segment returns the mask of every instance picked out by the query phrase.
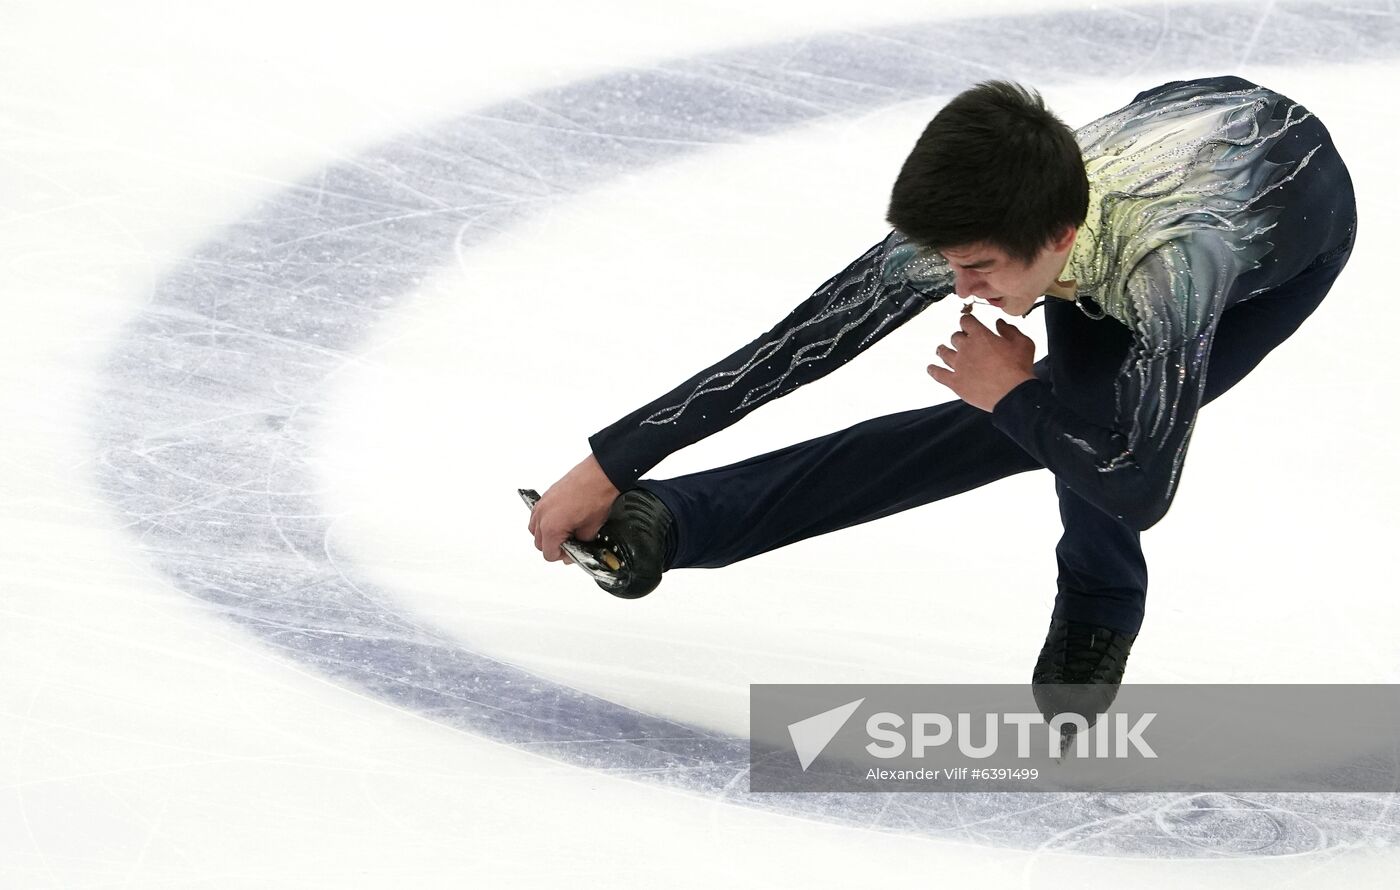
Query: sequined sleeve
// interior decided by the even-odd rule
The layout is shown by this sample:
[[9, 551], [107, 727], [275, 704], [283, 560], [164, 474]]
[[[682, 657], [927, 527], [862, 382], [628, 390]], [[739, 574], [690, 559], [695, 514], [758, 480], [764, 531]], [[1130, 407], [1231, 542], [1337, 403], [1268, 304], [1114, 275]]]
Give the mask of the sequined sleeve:
[[1128, 281], [1128, 324], [1134, 333], [1133, 345], [1118, 374], [1114, 428], [1098, 427], [1065, 406], [1044, 381], [1025, 381], [995, 405], [992, 422], [1046, 466], [1082, 497], [1138, 530], [1149, 528], [1165, 515], [1174, 496], [1195, 419], [1203, 399], [1209, 355], [1234, 268], [1226, 241], [1207, 233], [1170, 242], [1149, 254], [1133, 271]]
[[616, 487], [624, 489], [670, 454], [735, 423], [752, 410], [838, 368], [949, 292], [953, 280], [941, 258], [916, 248], [894, 230], [822, 286], [767, 332], [663, 395], [589, 437], [590, 446], [604, 471]]

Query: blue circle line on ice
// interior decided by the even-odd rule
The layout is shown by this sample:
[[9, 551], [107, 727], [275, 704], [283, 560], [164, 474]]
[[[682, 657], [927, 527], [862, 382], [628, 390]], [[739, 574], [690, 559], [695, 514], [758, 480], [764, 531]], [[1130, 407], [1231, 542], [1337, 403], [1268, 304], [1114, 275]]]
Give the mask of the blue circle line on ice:
[[[1319, 65], [1341, 47], [1348, 61], [1392, 59], [1400, 45], [1397, 13], [1384, 2], [1340, 7], [1323, 3], [1106, 8], [911, 24], [861, 33], [840, 32], [693, 57], [547, 89], [387, 141], [269, 197], [174, 266], [117, 341], [94, 412], [100, 484], [148, 556], [181, 587], [283, 654], [348, 685], [451, 726], [566, 762], [775, 811], [878, 829], [1027, 849], [1066, 849], [1095, 854], [1188, 857], [1288, 855], [1332, 846], [1400, 841], [1400, 812], [1380, 796], [1271, 794], [748, 794], [748, 741], [661, 719], [549, 681], [477, 651], [402, 610], [394, 596], [355, 574], [352, 555], [333, 553], [329, 516], [318, 505], [309, 444], [322, 382], [366, 343], [371, 330], [417, 282], [444, 268], [454, 254], [626, 172], [669, 161], [711, 145], [773, 133], [807, 122], [862, 114], [890, 104], [954, 93], [978, 80], [1007, 76], [1033, 85], [1132, 74], [1139, 90], [1184, 75], [1231, 73], [1240, 62]], [[516, 509], [507, 485], [500, 510]]]

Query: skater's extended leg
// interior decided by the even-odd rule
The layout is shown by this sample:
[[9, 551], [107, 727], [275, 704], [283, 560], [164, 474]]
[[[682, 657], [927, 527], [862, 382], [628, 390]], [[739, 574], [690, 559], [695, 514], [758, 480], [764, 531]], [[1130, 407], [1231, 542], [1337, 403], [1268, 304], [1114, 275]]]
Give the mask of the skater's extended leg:
[[872, 419], [843, 430], [723, 467], [666, 480], [642, 480], [638, 485], [656, 494], [675, 517], [675, 546], [667, 567], [720, 567], [816, 535], [862, 523], [956, 494], [1041, 465], [990, 423], [990, 414], [958, 401]]

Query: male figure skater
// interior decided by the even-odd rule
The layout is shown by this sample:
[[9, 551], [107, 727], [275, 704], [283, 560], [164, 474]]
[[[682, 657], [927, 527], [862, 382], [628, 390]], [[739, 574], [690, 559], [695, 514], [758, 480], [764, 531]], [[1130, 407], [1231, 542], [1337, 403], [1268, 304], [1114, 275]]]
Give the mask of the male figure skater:
[[[545, 560], [559, 560], [564, 538], [601, 539], [629, 570], [628, 598], [652, 591], [666, 568], [723, 566], [799, 540], [909, 509], [1024, 471], [1047, 468], [1055, 477], [1064, 532], [1057, 546], [1058, 592], [1046, 641], [1033, 670], [1032, 686], [1047, 717], [1064, 710], [1050, 684], [1098, 684], [1100, 710], [1113, 700], [1143, 618], [1147, 573], [1138, 534], [1161, 520], [1172, 502], [1198, 409], [1235, 385], [1316, 308], [1350, 257], [1357, 222], [1350, 175], [1320, 120], [1292, 100], [1240, 78], [1227, 76], [1165, 84], [1139, 94], [1130, 104], [1072, 132], [1028, 89], [1002, 81], [980, 84], [955, 97], [926, 127], [895, 181], [887, 219], [895, 229], [753, 342], [589, 438], [592, 453], [544, 494], [528, 523]], [[1048, 356], [1034, 365], [1032, 341], [1001, 319], [993, 331], [966, 313], [929, 373], [960, 399], [883, 417], [728, 466], [666, 480], [638, 480], [666, 455], [730, 425], [755, 408], [841, 366], [952, 289], [1024, 317], [1045, 297]]]

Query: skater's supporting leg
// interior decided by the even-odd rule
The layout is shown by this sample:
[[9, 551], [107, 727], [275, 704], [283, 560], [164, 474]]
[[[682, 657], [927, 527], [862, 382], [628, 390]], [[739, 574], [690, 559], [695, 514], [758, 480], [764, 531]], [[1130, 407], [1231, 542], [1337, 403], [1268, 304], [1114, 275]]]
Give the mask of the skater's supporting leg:
[[1139, 630], [1143, 619], [1148, 576], [1146, 563], [1140, 547], [1139, 532], [1080, 498], [1058, 479], [1056, 485], [1064, 531], [1055, 552], [1059, 569], [1057, 595], [1053, 616], [1134, 634]]
[[958, 401], [871, 419], [850, 428], [723, 467], [667, 480], [642, 480], [638, 485], [655, 493], [675, 516], [675, 548], [667, 567], [720, 567], [810, 537], [868, 521], [944, 498], [1017, 473], [1039, 468], [1038, 463], [993, 426], [987, 413]]

